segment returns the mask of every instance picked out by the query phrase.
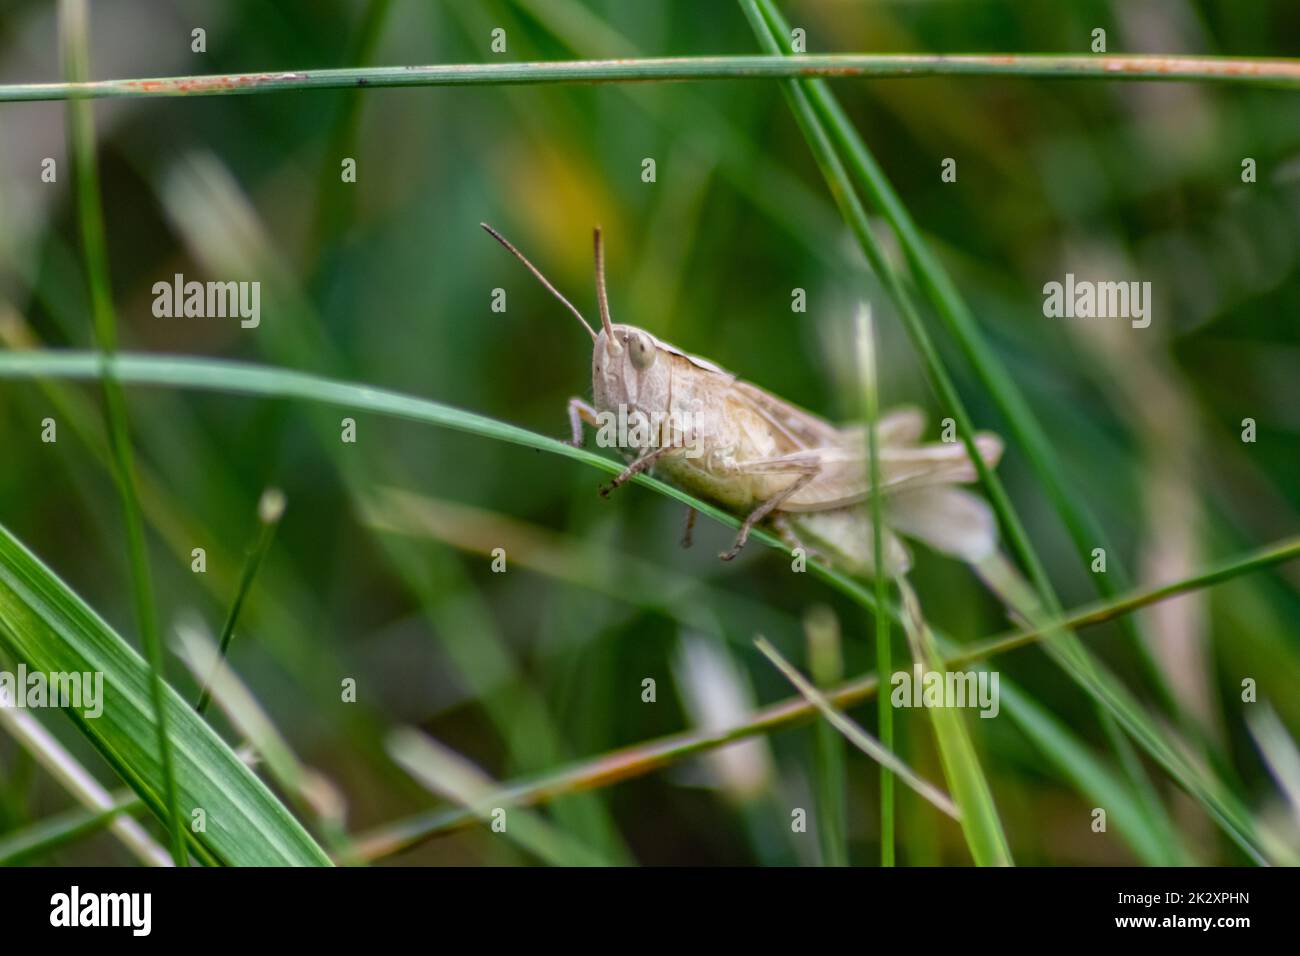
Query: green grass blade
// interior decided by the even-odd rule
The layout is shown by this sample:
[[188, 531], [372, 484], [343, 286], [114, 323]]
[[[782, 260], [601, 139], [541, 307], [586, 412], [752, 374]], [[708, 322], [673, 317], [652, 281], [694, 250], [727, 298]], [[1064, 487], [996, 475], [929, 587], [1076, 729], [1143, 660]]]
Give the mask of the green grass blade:
[[1018, 596], [1027, 593], [1017, 571], [1004, 559], [994, 556], [981, 564], [981, 576], [1019, 615], [1044, 632], [1042, 646], [1048, 655], [1140, 745], [1190, 794], [1195, 798], [1233, 841], [1257, 864], [1266, 864], [1271, 851], [1262, 847], [1261, 832], [1240, 800], [1214, 776], [1211, 768], [1195, 763], [1182, 746], [1169, 738], [1121, 682], [1089, 652], [1073, 633], [1047, 620], [1041, 607], [1031, 598], [1027, 601]]
[[[365, 411], [452, 429], [568, 457], [615, 475], [625, 467], [620, 462], [556, 439], [465, 410], [399, 392], [327, 378], [293, 370], [223, 360], [119, 353], [106, 360], [91, 352], [26, 350], [0, 352], [0, 379], [45, 377], [96, 380], [105, 361], [118, 381], [203, 391], [302, 400], [358, 411]], [[632, 480], [690, 506], [733, 529], [741, 523], [734, 516], [668, 484], [640, 474]], [[861, 589], [851, 578], [812, 560], [808, 565], [852, 592]], [[775, 535], [756, 529], [751, 537], [777, 547], [783, 547]]]
[[[888, 206], [892, 222], [911, 222], [847, 117], [827, 106], [834, 101], [825, 82], [813, 80], [790, 80], [785, 87], [791, 106], [839, 207], [870, 264], [897, 307], [906, 330], [925, 367], [932, 386], [956, 422], [957, 429], [1012, 548], [1051, 617], [1060, 617], [1060, 605], [1042, 562], [999, 477], [988, 467], [974, 445], [974, 424], [905, 286], [890, 264], [873, 231], [838, 151], [845, 151], [867, 175], [867, 184], [878, 205]], [[1162, 806], [1150, 796], [1153, 789], [1120, 734], [1115, 718], [1101, 701], [1097, 702], [1099, 721], [1116, 746], [1138, 792], [1149, 797], [1144, 802], [1154, 826], [1168, 833], [1174, 829]], [[761, 44], [770, 52], [788, 54], [789, 29], [771, 0], [740, 0]], [[909, 239], [923, 251], [923, 244], [913, 226]], [[971, 339], [978, 339], [973, 320], [965, 328]], [[996, 385], [1010, 380], [1003, 371]], [[982, 369], [991, 378], [998, 378], [994, 370]], [[954, 285], [947, 283], [952, 296], [957, 296]], [[1146, 646], [1135, 640], [1139, 653]]]
[[[0, 644], [32, 671], [73, 673], [102, 672], [106, 702], [101, 715], [92, 719], [71, 708], [65, 712], [108, 763], [161, 820], [167, 818], [165, 783], [157, 746], [157, 727], [149, 690], [150, 670], [138, 654], [100, 617], [4, 528], [0, 525]], [[172, 732], [176, 787], [185, 813], [201, 808], [206, 814], [206, 832], [185, 831], [191, 848], [204, 861], [234, 865], [329, 865], [329, 859], [300, 824], [176, 692], [164, 684], [164, 701]]]
[[[174, 860], [179, 867], [187, 864], [182, 823], [177, 797], [166, 709], [163, 703], [164, 657], [158, 627], [124, 397], [106, 364], [102, 372], [106, 417], [126, 535], [134, 605], [150, 675], [149, 693], [153, 706], [161, 760], [165, 815]], [[75, 199], [82, 240], [96, 342], [105, 357], [111, 356], [117, 348], [116, 320], [113, 307], [97, 165], [91, 103], [75, 98], [67, 106], [67, 124], [73, 159]], [[88, 10], [85, 0], [62, 0], [58, 13], [66, 76], [73, 83], [86, 81], [89, 71], [88, 38]]]
[[345, 831], [345, 801], [336, 787], [322, 775], [302, 763], [253, 695], [222, 658], [218, 648], [195, 627], [187, 625], [177, 628], [177, 651], [194, 677], [208, 676], [208, 688], [231, 724], [264, 763], [267, 772], [300, 812], [315, 821], [336, 859], [351, 861], [351, 847]]
[[[1300, 745], [1292, 738], [1272, 707], [1266, 702], [1248, 710], [1246, 718], [1249, 730], [1269, 770], [1289, 804], [1296, 823], [1300, 826]], [[1297, 855], [1291, 856], [1292, 866]]]
[[[1086, 567], [1092, 549], [1101, 545], [1112, 558], [1109, 575], [1090, 575], [1102, 596], [1110, 599], [1128, 587], [1128, 578], [1105, 534], [1078, 495], [1072, 492], [1051, 444], [1025, 396], [982, 335], [978, 323], [950, 275], [926, 243], [906, 207], [827, 83], [812, 79], [801, 84], [820, 119], [870, 201], [891, 226], [919, 288], [924, 292], [944, 325], [1006, 421], [1010, 431], [1035, 472]], [[1135, 618], [1125, 618], [1120, 622], [1165, 704], [1177, 713], [1176, 701], [1161, 670], [1151, 658]], [[770, 27], [788, 37], [788, 27], [772, 0], [757, 0]], [[1049, 596], [1043, 579], [1031, 573], [1044, 597]]]
[[[975, 318], [949, 275], [927, 245], [906, 208], [827, 83], [816, 78], [798, 83], [853, 174], [894, 231], [916, 280], [1007, 421], [1011, 431], [1033, 467], [1085, 565], [1093, 547], [1100, 545], [1114, 555], [1101, 528], [1077, 495], [1071, 493], [1051, 445], [1023, 394], [981, 335]], [[987, 481], [981, 461], [975, 464], [1020, 558], [1049, 608], [1059, 613], [1060, 607], [1032, 546], [998, 483]], [[1120, 622], [1163, 701], [1176, 714], [1179, 709], [1162, 671], [1151, 658], [1136, 620], [1125, 616]], [[789, 27], [772, 0], [753, 0], [769, 28], [772, 48], [788, 54], [780, 38], [789, 35]], [[1125, 569], [1112, 559], [1110, 575], [1091, 575], [1103, 597], [1113, 598], [1128, 586]], [[911, 331], [908, 308], [903, 310], [914, 339], [926, 355], [923, 330]], [[1118, 740], [1113, 723], [1103, 716], [1108, 735]], [[964, 409], [954, 416], [964, 433]], [[1136, 769], [1135, 785], [1145, 788], [1140, 769]], [[943, 371], [939, 368], [939, 385], [946, 390]], [[851, 186], [841, 180], [840, 189], [849, 193]], [[1172, 826], [1167, 817], [1160, 824], [1168, 830]]]
[[[789, 105], [843, 217], [865, 255], [867, 262], [896, 306], [904, 326], [939, 400], [955, 421], [959, 435], [1013, 549], [1049, 606], [1055, 603], [1050, 582], [1000, 479], [990, 468], [976, 446], [974, 424], [908, 290], [889, 263], [886, 253], [873, 231], [865, 209], [825, 124], [814, 108], [808, 82], [790, 79], [783, 86]], [[788, 54], [788, 31], [781, 32], [768, 18], [777, 14], [769, 0], [739, 0], [763, 48], [774, 55]]]
[[[823, 864], [827, 866], [849, 866], [845, 811], [845, 741], [831, 724], [823, 720], [815, 726], [814, 779], [817, 811], [816, 824], [821, 847]], [[808, 647], [809, 670], [817, 688], [827, 688], [843, 681], [843, 665], [838, 621], [828, 607], [818, 605], [811, 609], [803, 621]], [[892, 745], [881, 736], [881, 746], [892, 752]], [[882, 765], [881, 774], [889, 772]]]
[[1188, 861], [1169, 844], [1160, 832], [1148, 824], [1146, 811], [1130, 786], [1081, 742], [1052, 713], [1004, 677], [1000, 682], [1001, 703], [1007, 714], [1053, 765], [1062, 776], [1070, 781], [1080, 793], [1092, 801], [1092, 805], [1106, 809], [1108, 823], [1113, 825], [1142, 863], [1152, 866], [1177, 866]]
[[[615, 475], [623, 469], [622, 463], [551, 437], [435, 401], [395, 391], [328, 378], [294, 370], [226, 360], [163, 355], [120, 353], [108, 360], [117, 380], [129, 384], [306, 401], [410, 420], [500, 440], [570, 458]], [[1050, 629], [1072, 629], [1106, 621], [1165, 599], [1300, 557], [1300, 538], [1291, 537], [1235, 557], [1190, 578], [1130, 593], [1111, 601], [1100, 602], [1019, 632], [991, 640], [1009, 645], [1004, 649], [1038, 642]], [[96, 354], [81, 350], [26, 350], [0, 351], [0, 379], [98, 379], [101, 360]], [[807, 565], [822, 579], [867, 609], [877, 607], [873, 592], [860, 581], [812, 559]], [[692, 507], [731, 528], [739, 527], [736, 517], [665, 483], [640, 474], [633, 481]], [[789, 548], [776, 537], [757, 527], [751, 536], [788, 554]], [[968, 661], [996, 651], [987, 642], [961, 654]]]
[[[960, 708], [945, 707], [926, 707], [934, 728], [944, 772], [960, 810], [960, 822], [974, 861], [979, 866], [1010, 866], [1013, 862], [991, 790], [979, 761]], [[902, 624], [912, 647], [915, 666], [927, 672], [944, 672], [945, 665], [938, 652], [934, 637], [923, 617], [918, 599], [904, 577], [896, 578], [903, 604]]]

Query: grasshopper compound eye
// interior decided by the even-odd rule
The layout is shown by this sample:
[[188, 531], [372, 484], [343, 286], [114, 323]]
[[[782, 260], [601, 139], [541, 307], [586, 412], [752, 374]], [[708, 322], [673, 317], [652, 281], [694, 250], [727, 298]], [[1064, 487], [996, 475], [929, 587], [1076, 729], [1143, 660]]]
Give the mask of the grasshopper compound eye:
[[656, 360], [658, 351], [653, 343], [646, 334], [638, 332], [632, 332], [627, 339], [631, 362], [636, 369], [643, 371], [651, 367]]

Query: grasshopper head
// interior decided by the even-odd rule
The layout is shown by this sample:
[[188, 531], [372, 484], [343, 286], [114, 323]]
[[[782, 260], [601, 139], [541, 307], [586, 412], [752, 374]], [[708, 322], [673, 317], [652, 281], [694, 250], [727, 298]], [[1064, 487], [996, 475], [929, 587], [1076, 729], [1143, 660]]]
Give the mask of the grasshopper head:
[[669, 363], [660, 360], [661, 346], [651, 334], [632, 326], [611, 324], [603, 313], [605, 327], [597, 336], [593, 350], [592, 374], [594, 398], [597, 409], [617, 410], [620, 405], [625, 405], [629, 411], [639, 410], [647, 414], [668, 409]]

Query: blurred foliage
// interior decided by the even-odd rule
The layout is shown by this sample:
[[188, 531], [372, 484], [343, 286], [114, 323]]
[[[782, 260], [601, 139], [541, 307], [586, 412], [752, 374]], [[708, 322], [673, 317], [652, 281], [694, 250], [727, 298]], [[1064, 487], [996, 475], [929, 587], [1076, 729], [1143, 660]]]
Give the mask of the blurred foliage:
[[[303, 369], [417, 394], [556, 435], [567, 435], [565, 400], [591, 391], [588, 341], [561, 308], [476, 225], [495, 224], [587, 314], [595, 314], [590, 228], [605, 228], [612, 313], [825, 416], [844, 419], [857, 407], [842, 356], [855, 300], [873, 300], [881, 340], [882, 403], [934, 405], [906, 339], [851, 242], [775, 83], [338, 91], [95, 104], [112, 275], [124, 349], [231, 357]], [[128, 394], [164, 628], [191, 614], [221, 626], [265, 486], [283, 487], [289, 505], [232, 645], [231, 662], [304, 761], [336, 783], [356, 831], [426, 809], [431, 798], [388, 758], [381, 743], [389, 726], [416, 724], [500, 781], [683, 728], [696, 713], [673, 677], [683, 631], [633, 588], [612, 596], [581, 585], [582, 567], [632, 559], [708, 583], [701, 610], [759, 702], [789, 696], [788, 684], [748, 644], [758, 630], [807, 671], [799, 620], [812, 604], [829, 603], [842, 621], [845, 675], [874, 668], [868, 619], [758, 545], [729, 567], [715, 558], [732, 531], [700, 522], [692, 551], [679, 550], [680, 508], [640, 487], [599, 499], [596, 474], [572, 462], [479, 438], [358, 416], [358, 444], [341, 445], [334, 412], [290, 404], [134, 388]], [[834, 83], [836, 91], [1034, 405], [1074, 483], [1140, 580], [1161, 582], [1300, 528], [1300, 97], [1245, 87], [936, 78]], [[752, 35], [735, 5], [673, 2], [148, 2], [94, 6], [91, 71], [98, 77], [485, 60], [497, 26], [515, 60], [754, 52]], [[782, 5], [814, 51], [1078, 51], [1104, 26], [1111, 51], [1300, 56], [1300, 8], [1288, 2], [809, 2]], [[134, 634], [122, 535], [93, 388], [5, 382], [0, 388], [0, 519], [124, 634]], [[762, 792], [729, 790], [725, 770], [701, 759], [550, 805], [549, 820], [611, 858], [650, 863], [816, 863], [818, 841], [789, 833], [789, 806], [813, 806], [814, 730], [806, 725], [770, 736], [771, 769]], [[1300, 725], [1300, 570], [1292, 565], [1142, 613], [1156, 652], [1216, 763], [1264, 819], [1282, 818], [1284, 805], [1241, 720], [1240, 679], [1252, 676], [1294, 738]], [[0, 106], [0, 314], [51, 347], [92, 345], [60, 103]], [[1088, 831], [1088, 809], [1011, 722], [974, 720], [977, 746], [1018, 863], [1130, 863], [1126, 844]], [[1156, 317], [1150, 329], [1042, 317], [1042, 285], [1069, 272], [1152, 282]], [[913, 580], [930, 619], [960, 642], [1005, 629], [1005, 612], [964, 566], [923, 553]], [[151, 286], [173, 277], [263, 281], [262, 323], [153, 317]], [[1014, 446], [1000, 469], [1067, 606], [1095, 593]], [[0, 12], [0, 80], [57, 80], [53, 6], [9, 1]], [[396, 535], [369, 527], [358, 497], [387, 486], [482, 510], [453, 536]], [[998, 665], [1097, 750], [1109, 748], [1088, 700], [1034, 649]], [[67, 808], [70, 799], [0, 739], [0, 834]], [[904, 792], [899, 797], [900, 863], [968, 861], [958, 826]], [[584, 557], [573, 575], [518, 565], [493, 574], [494, 516], [523, 522]], [[876, 767], [847, 756], [847, 842], [853, 863], [879, 859]], [[512, 863], [530, 858], [481, 827], [436, 840], [397, 858], [402, 863]], [[1199, 810], [1157, 773], [1157, 784], [1199, 860], [1241, 862]], [[902, 756], [928, 779], [942, 779], [925, 714], [900, 710], [895, 719]], [[1108, 624], [1083, 637], [1148, 702], [1138, 656]], [[103, 834], [58, 852], [55, 862], [126, 863], [127, 853]], [[944, 348], [979, 425], [1002, 427], [953, 351]], [[92, 767], [104, 769], [70, 726], [50, 725]], [[173, 659], [168, 675], [187, 696], [198, 690]], [[207, 548], [208, 574], [190, 573], [190, 548]], [[59, 419], [59, 443], [41, 444], [40, 420]], [[358, 703], [339, 703], [342, 678], [357, 678]], [[207, 54], [189, 52], [192, 27], [207, 29]], [[939, 181], [942, 158], [958, 159], [957, 183]], [[357, 159], [357, 184], [339, 182], [345, 156]], [[40, 181], [43, 157], [58, 161], [58, 183]], [[1257, 443], [1238, 440], [1244, 417], [1258, 422]], [[791, 312], [792, 289], [807, 289], [808, 313]], [[1242, 183], [1242, 158], [1256, 159], [1258, 182]], [[641, 702], [643, 679], [657, 680], [657, 703]], [[508, 294], [504, 315], [489, 308], [496, 287]], [[645, 157], [656, 159], [656, 182], [641, 181]]]

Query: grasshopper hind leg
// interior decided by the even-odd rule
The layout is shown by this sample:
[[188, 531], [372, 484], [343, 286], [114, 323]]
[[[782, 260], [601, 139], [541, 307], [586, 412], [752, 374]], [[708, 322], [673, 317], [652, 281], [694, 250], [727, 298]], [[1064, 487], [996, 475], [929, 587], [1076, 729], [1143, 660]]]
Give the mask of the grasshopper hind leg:
[[782, 503], [795, 494], [815, 478], [820, 471], [820, 466], [814, 465], [807, 470], [788, 488], [757, 507], [745, 518], [740, 528], [735, 542], [730, 550], [719, 554], [721, 560], [728, 561], [733, 560], [744, 547], [753, 526], [764, 519]]

